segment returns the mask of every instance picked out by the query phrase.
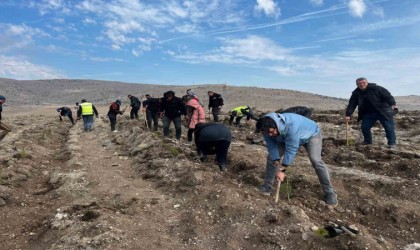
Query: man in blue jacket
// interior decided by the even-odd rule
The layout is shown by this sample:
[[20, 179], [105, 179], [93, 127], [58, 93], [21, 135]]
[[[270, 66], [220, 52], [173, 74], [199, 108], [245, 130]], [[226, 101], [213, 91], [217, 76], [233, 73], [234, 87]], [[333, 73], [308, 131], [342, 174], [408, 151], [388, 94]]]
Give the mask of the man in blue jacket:
[[322, 138], [319, 126], [313, 121], [301, 115], [290, 113], [279, 114], [273, 112], [266, 115], [258, 120], [257, 125], [257, 130], [262, 132], [267, 145], [268, 153], [264, 183], [260, 188], [261, 193], [267, 195], [271, 194], [273, 182], [275, 177], [280, 181], [284, 181], [286, 168], [291, 165], [300, 146], [304, 146], [324, 192], [324, 201], [329, 205], [338, 205], [337, 196], [331, 184], [329, 172], [321, 157], [322, 145]]

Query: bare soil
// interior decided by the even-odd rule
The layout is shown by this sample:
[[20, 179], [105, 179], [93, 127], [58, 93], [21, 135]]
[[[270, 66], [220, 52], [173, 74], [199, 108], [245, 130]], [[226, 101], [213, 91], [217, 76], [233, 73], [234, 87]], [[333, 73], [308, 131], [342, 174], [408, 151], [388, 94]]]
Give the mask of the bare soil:
[[[0, 144], [0, 249], [258, 249], [400, 249], [420, 241], [420, 188], [420, 140], [419, 111], [402, 112], [396, 117], [398, 144], [397, 150], [387, 150], [383, 129], [379, 125], [373, 128], [375, 144], [367, 147], [361, 144], [360, 126], [353, 120], [349, 127], [350, 145], [346, 146], [346, 131], [342, 111], [316, 111], [313, 118], [322, 126], [324, 141], [323, 156], [331, 171], [332, 182], [339, 196], [339, 206], [330, 209], [322, 200], [322, 192], [315, 174], [304, 150], [300, 150], [286, 181], [282, 186], [280, 202], [276, 204], [273, 197], [261, 196], [257, 189], [262, 182], [267, 152], [263, 142], [252, 143], [261, 136], [255, 134], [252, 123], [239, 128], [231, 127], [234, 137], [229, 153], [228, 173], [220, 173], [212, 158], [206, 163], [201, 163], [196, 155], [194, 145], [185, 144], [185, 136], [181, 142], [162, 137], [161, 132], [151, 132], [145, 126], [143, 120], [135, 121], [128, 119], [127, 115], [119, 117], [118, 132], [112, 134], [105, 114], [95, 121], [95, 130], [87, 133], [82, 131], [82, 123], [71, 126], [68, 120], [61, 122], [54, 116], [26, 111], [19, 114], [5, 116], [5, 121], [14, 128]], [[345, 234], [330, 239], [322, 236], [317, 230], [330, 221], [356, 226], [361, 232], [355, 238]]]

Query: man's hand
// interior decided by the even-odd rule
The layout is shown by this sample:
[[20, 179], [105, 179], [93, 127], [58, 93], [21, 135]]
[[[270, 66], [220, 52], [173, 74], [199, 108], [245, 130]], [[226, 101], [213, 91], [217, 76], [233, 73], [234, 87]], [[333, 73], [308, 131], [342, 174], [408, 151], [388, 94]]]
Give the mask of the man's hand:
[[276, 174], [277, 181], [279, 181], [283, 182], [286, 176], [285, 172], [280, 171], [279, 170]]
[[393, 105], [391, 106], [392, 110], [398, 109], [397, 105]]
[[345, 118], [346, 122], [349, 122], [351, 118], [350, 116], [346, 116]]

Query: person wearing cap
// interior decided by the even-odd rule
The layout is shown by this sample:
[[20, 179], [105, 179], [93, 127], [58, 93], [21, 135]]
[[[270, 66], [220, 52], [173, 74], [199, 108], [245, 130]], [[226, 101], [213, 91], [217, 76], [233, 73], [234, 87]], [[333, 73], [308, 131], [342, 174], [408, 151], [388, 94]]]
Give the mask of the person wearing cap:
[[358, 106], [358, 122], [362, 120], [361, 128], [364, 139], [364, 144], [367, 145], [372, 144], [372, 138], [371, 129], [378, 119], [383, 126], [388, 142], [388, 148], [392, 149], [396, 147], [396, 140], [394, 120], [393, 117], [398, 110], [395, 99], [388, 90], [374, 83], [369, 83], [367, 79], [363, 77], [359, 77], [356, 81], [357, 88], [352, 93], [346, 111], [346, 121], [349, 122], [356, 107]]
[[322, 137], [320, 127], [313, 121], [301, 115], [290, 113], [281, 114], [272, 112], [259, 119], [256, 124], [257, 132], [262, 132], [265, 141], [267, 145], [268, 154], [264, 182], [260, 188], [260, 192], [265, 195], [271, 195], [273, 183], [276, 176], [278, 181], [283, 181], [286, 176], [286, 170], [291, 166], [300, 146], [303, 145], [308, 153], [309, 159], [317, 175], [323, 191], [326, 204], [334, 206], [338, 204], [337, 199], [337, 195], [334, 190], [331, 183], [328, 169], [321, 156], [322, 146]]
[[153, 130], [156, 131], [158, 130], [158, 122], [159, 114], [160, 102], [158, 98], [152, 98], [149, 93], [144, 96], [148, 99], [143, 103], [143, 109], [145, 109], [146, 115], [147, 125], [149, 129], [151, 129], [152, 123], [153, 120]]
[[233, 121], [236, 117], [235, 126], [239, 126], [240, 122], [241, 119], [246, 116], [247, 123], [252, 117], [252, 119], [256, 119], [254, 115], [253, 114], [253, 110], [248, 106], [240, 106], [231, 110], [230, 115], [229, 125], [233, 125]]
[[98, 118], [99, 115], [97, 110], [93, 104], [89, 102], [88, 102], [84, 99], [82, 99], [80, 104], [79, 107], [77, 114], [78, 119], [84, 118], [83, 119], [84, 131], [87, 132], [92, 130], [93, 129], [94, 119], [94, 115]]
[[164, 93], [164, 97], [161, 104], [160, 109], [161, 113], [161, 117], [163, 117], [163, 132], [165, 137], [169, 137], [169, 131], [170, 123], [173, 122], [175, 126], [176, 134], [176, 139], [180, 141], [182, 130], [181, 126], [182, 121], [181, 116], [186, 114], [186, 108], [181, 98], [175, 96], [175, 93], [172, 91], [168, 91]]
[[221, 95], [212, 91], [208, 91], [209, 101], [208, 107], [209, 111], [211, 108], [214, 121], [215, 122], [219, 122], [219, 116], [221, 109], [224, 104], [224, 101]]
[[109, 108], [107, 115], [110, 121], [111, 129], [112, 132], [118, 132], [116, 129], [117, 116], [118, 114], [122, 115], [123, 113], [120, 109], [121, 104], [121, 100], [118, 99], [114, 102], [112, 102]]
[[6, 98], [2, 95], [0, 95], [0, 130], [3, 130], [1, 134], [0, 132], [0, 141], [10, 132], [11, 132], [10, 128], [3, 123], [2, 120], [2, 105], [6, 102]]
[[199, 123], [195, 125], [194, 134], [194, 138], [197, 151], [201, 162], [207, 162], [207, 155], [216, 155], [216, 161], [220, 171], [224, 172], [227, 170], [228, 152], [229, 147], [232, 139], [231, 132], [225, 125], [218, 123]]
[[65, 106], [62, 107], [58, 108], [57, 109], [57, 113], [58, 111], [60, 121], [63, 121], [62, 117], [65, 116], [67, 116], [71, 122], [73, 126], [75, 124], [72, 114], [72, 112], [70, 108]]
[[141, 102], [140, 101], [137, 97], [130, 95], [128, 95], [128, 97], [130, 100], [130, 105], [131, 109], [130, 112], [130, 119], [139, 119], [138, 112], [141, 106]]

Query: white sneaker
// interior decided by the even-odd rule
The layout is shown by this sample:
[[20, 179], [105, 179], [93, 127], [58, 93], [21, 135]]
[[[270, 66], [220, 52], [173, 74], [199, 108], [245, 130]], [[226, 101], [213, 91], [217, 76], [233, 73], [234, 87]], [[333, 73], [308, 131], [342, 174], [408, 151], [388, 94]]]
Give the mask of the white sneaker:
[[117, 130], [113, 130], [114, 131], [111, 131], [115, 133], [119, 131]]

